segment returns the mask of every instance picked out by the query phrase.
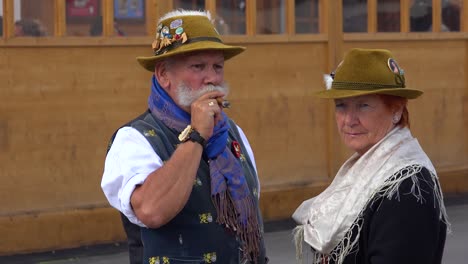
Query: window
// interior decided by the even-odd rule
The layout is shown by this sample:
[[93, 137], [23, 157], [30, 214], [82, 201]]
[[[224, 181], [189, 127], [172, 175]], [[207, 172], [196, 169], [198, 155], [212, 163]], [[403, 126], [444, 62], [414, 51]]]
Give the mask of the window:
[[114, 36], [142, 36], [146, 35], [145, 20], [145, 0], [114, 0], [114, 33], [113, 31]]
[[460, 15], [462, 8], [462, 0], [447, 0], [443, 2], [442, 9], [442, 30], [451, 31], [456, 31], [456, 32], [460, 31], [461, 22], [460, 19]]
[[415, 32], [423, 32], [432, 31], [432, 0], [413, 0], [410, 9], [410, 31]]
[[343, 0], [343, 32], [367, 32], [367, 0]]
[[54, 18], [53, 14], [54, 6], [54, 0], [44, 0], [40, 1], [30, 0], [22, 0], [20, 1], [14, 1], [15, 19], [15, 37], [42, 37], [50, 35], [53, 35], [54, 25]]
[[232, 34], [246, 34], [246, 1], [230, 0], [220, 0], [216, 2], [216, 16], [214, 21], [217, 29], [219, 33], [223, 35]]
[[[345, 34], [349, 33], [370, 33], [367, 38], [373, 38], [373, 33], [378, 33], [380, 37], [386, 38], [395, 35], [379, 33], [404, 33], [397, 38], [405, 38], [407, 33], [434, 32], [431, 38], [438, 36], [440, 32], [467, 32], [466, 21], [467, 1], [459, 0], [163, 0], [16, 0], [0, 0], [0, 42], [5, 45], [19, 45], [25, 43], [29, 45], [60, 45], [60, 38], [66, 43], [77, 43], [74, 38], [65, 37], [97, 37], [84, 40], [86, 45], [102, 45], [102, 38], [125, 36], [130, 37], [141, 37], [154, 36], [155, 24], [159, 17], [169, 11], [177, 9], [194, 10], [209, 10], [217, 30], [221, 35], [227, 35], [226, 40], [234, 42], [264, 42], [273, 41], [288, 42], [292, 40], [302, 42], [328, 39], [328, 34], [338, 30], [335, 23], [331, 19], [340, 19], [335, 11], [342, 7], [342, 31], [348, 39], [359, 39], [361, 34]], [[125, 45], [123, 40], [109, 41], [108, 44]], [[29, 37], [48, 37], [32, 43]], [[144, 38], [132, 38], [131, 43], [144, 42]], [[425, 36], [423, 34], [412, 34], [409, 38]], [[444, 38], [453, 34], [440, 34]]]
[[3, 2], [4, 1], [0, 0], [0, 36], [3, 36]]
[[400, 32], [400, 0], [378, 0], [377, 5], [377, 28], [378, 32]]
[[285, 0], [257, 0], [257, 34], [280, 34], [285, 33], [286, 18], [285, 13]]
[[103, 30], [103, 20], [101, 10], [101, 0], [66, 0], [66, 20], [67, 36], [102, 36]]
[[318, 0], [295, 0], [295, 23], [296, 33], [318, 33], [319, 29], [319, 5]]

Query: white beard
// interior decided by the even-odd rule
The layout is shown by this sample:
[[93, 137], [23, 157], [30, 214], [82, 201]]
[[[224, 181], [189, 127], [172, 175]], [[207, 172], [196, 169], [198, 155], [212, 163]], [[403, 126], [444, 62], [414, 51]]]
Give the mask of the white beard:
[[217, 86], [213, 85], [207, 85], [197, 90], [194, 90], [189, 87], [184, 83], [183, 82], [178, 85], [177, 90], [177, 97], [179, 105], [183, 107], [190, 107], [193, 102], [203, 95], [209, 92], [215, 91], [219, 91], [223, 93], [227, 96], [229, 92], [229, 88], [227, 84], [225, 83], [222, 84]]

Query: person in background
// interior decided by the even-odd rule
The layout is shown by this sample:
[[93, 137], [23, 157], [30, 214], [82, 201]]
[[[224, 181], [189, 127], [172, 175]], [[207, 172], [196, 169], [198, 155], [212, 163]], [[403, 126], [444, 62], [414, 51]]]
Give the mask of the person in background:
[[[410, 30], [413, 32], [430, 32], [433, 30], [432, 19], [432, 0], [412, 0], [413, 2], [410, 9]], [[443, 23], [441, 23], [440, 28], [440, 32], [446, 32], [451, 30]]]
[[462, 5], [462, 1], [460, 0], [449, 0], [443, 5], [442, 12], [442, 20], [443, 24], [447, 26], [448, 30], [448, 31], [452, 31], [459, 32], [461, 28], [459, 27], [461, 26], [460, 21], [460, 16]]
[[224, 81], [224, 62], [244, 51], [244, 47], [227, 45], [222, 42], [209, 13], [202, 11], [177, 10], [164, 15], [159, 20], [153, 45], [153, 55], [148, 57], [137, 57], [138, 61], [142, 67], [153, 73], [147, 111], [119, 129], [114, 136], [106, 157], [101, 187], [110, 204], [121, 212], [128, 221], [126, 228], [137, 226], [136, 230], [141, 230], [141, 239], [143, 247], [142, 263], [267, 263], [263, 236], [263, 223], [259, 207], [260, 186], [253, 153], [245, 134], [224, 112], [227, 102], [228, 88]]
[[302, 251], [301, 247], [303, 240], [310, 246], [312, 259], [306, 263], [363, 264], [412, 264], [416, 263], [441, 264], [446, 236], [449, 226], [438, 176], [431, 161], [409, 129], [410, 125], [407, 101], [418, 97], [424, 92], [414, 89], [407, 88], [403, 69], [401, 69], [390, 51], [375, 49], [352, 49], [347, 54], [334, 73], [326, 77], [327, 89], [317, 93], [317, 97], [333, 99], [335, 104], [335, 119], [341, 139], [348, 148], [355, 152], [341, 167], [329, 187], [319, 195], [302, 203], [293, 214], [293, 218], [298, 224], [295, 230], [296, 243], [299, 255]]
[[36, 19], [25, 18], [15, 22], [15, 36], [27, 36], [38, 37], [42, 37], [47, 35], [46, 31], [44, 27], [40, 21]]

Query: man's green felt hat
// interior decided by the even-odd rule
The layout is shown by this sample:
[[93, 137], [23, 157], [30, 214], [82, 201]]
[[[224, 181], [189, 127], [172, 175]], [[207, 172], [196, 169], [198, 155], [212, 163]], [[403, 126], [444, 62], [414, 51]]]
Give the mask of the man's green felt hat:
[[384, 94], [402, 97], [409, 99], [415, 99], [424, 92], [414, 89], [406, 88], [404, 72], [398, 65], [391, 52], [387, 50], [379, 49], [353, 49], [346, 54], [344, 59], [337, 68], [331, 75], [332, 80], [331, 85], [328, 85], [327, 90], [316, 93], [316, 96], [323, 98], [344, 98], [372, 94]]
[[245, 47], [227, 45], [222, 42], [220, 36], [211, 20], [209, 12], [197, 11], [177, 10], [169, 13], [162, 17], [159, 22], [156, 31], [156, 38], [153, 43], [153, 55], [148, 57], [137, 57], [137, 61], [147, 70], [153, 72], [155, 67], [155, 63], [160, 60], [168, 57], [180, 54], [203, 50], [219, 50], [223, 52], [225, 60], [229, 59], [239, 54], [245, 50]]

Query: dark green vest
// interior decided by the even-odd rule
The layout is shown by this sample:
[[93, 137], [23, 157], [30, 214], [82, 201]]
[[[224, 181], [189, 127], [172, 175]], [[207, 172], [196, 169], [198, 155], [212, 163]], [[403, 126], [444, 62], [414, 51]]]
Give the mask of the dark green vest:
[[[180, 213], [166, 225], [157, 229], [143, 228], [141, 234], [144, 247], [144, 254], [143, 263], [153, 264], [202, 263], [209, 263], [236, 264], [240, 263], [240, 246], [233, 232], [216, 223], [217, 215], [216, 210], [211, 200], [209, 166], [205, 155], [201, 161], [189, 200]], [[149, 113], [132, 122], [131, 126], [136, 129], [146, 138], [160, 158], [165, 162], [169, 159], [179, 143], [178, 132], [167, 127], [160, 121], [156, 119]], [[258, 185], [256, 179], [256, 173], [234, 122], [230, 120], [229, 138], [227, 143], [230, 148], [233, 140], [240, 142], [242, 155], [239, 159], [242, 165], [245, 176], [252, 194], [258, 203]], [[265, 263], [265, 255], [264, 242], [262, 237], [261, 246], [261, 260], [257, 263]], [[258, 209], [259, 222], [263, 238], [263, 223]]]

